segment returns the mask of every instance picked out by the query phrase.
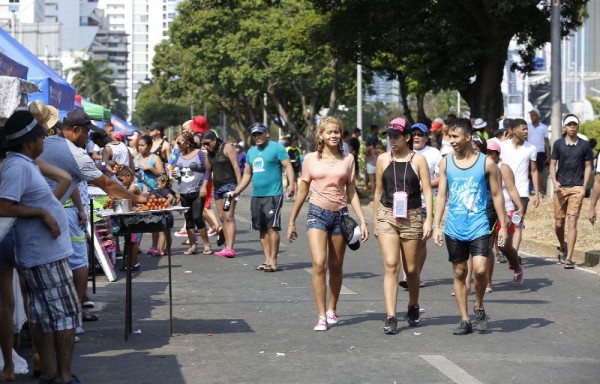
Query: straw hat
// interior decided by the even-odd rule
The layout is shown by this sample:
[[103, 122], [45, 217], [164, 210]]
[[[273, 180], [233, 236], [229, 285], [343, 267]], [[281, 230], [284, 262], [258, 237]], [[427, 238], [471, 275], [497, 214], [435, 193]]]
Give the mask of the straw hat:
[[55, 107], [47, 105], [38, 100], [36, 100], [29, 104], [29, 110], [31, 113], [39, 123], [41, 125], [47, 130], [55, 126], [59, 120], [59, 115], [57, 110]]
[[190, 130], [190, 126], [192, 122], [192, 120], [189, 120], [187, 121], [182, 124], [182, 127], [184, 131], [188, 131]]

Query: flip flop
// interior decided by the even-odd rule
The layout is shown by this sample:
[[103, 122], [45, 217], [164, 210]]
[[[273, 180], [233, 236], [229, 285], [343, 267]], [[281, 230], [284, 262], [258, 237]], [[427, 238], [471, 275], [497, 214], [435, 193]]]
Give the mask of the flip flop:
[[268, 265], [262, 270], [265, 272], [277, 272], [282, 270], [277, 266]]
[[564, 265], [564, 269], [573, 269], [575, 268], [574, 264], [571, 259], [566, 259]]
[[197, 251], [193, 251], [187, 250], [189, 251], [184, 251], [183, 254], [186, 255], [194, 255], [200, 253], [196, 250]]
[[220, 227], [217, 232], [217, 245], [220, 246], [224, 245], [225, 243], [225, 239], [222, 226]]
[[264, 271], [267, 267], [271, 267], [268, 264], [264, 263], [261, 264], [255, 267], [255, 270], [260, 271]]
[[90, 322], [99, 320], [101, 318], [97, 315], [92, 313], [83, 313], [82, 317], [82, 321], [86, 322]]
[[210, 255], [214, 252], [209, 248], [208, 249], [204, 249], [202, 253], [204, 255]]

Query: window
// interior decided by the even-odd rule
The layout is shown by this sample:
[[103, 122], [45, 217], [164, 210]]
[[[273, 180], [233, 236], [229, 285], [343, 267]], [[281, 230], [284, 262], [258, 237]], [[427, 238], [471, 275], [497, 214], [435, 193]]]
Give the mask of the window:
[[20, 0], [9, 0], [9, 3], [20, 3]]

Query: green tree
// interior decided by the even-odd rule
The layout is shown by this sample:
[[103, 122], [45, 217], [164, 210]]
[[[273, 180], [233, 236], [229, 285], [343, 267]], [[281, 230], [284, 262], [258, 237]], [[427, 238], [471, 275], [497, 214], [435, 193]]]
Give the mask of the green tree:
[[[537, 0], [368, 0], [311, 0], [330, 15], [330, 34], [334, 39], [332, 44], [343, 57], [354, 59], [374, 68], [384, 70], [402, 81], [402, 75], [406, 75], [408, 87], [423, 104], [425, 92], [456, 88], [468, 104], [473, 115], [484, 118], [493, 125], [503, 111], [503, 102], [500, 87], [509, 43], [514, 37], [520, 45], [523, 62], [512, 69], [530, 71], [535, 50], [550, 40], [550, 3]], [[562, 31], [563, 37], [580, 25], [585, 15], [585, 6], [589, 0], [562, 1], [561, 14]]]
[[156, 121], [160, 121], [167, 127], [180, 125], [190, 118], [189, 106], [183, 105], [179, 100], [169, 100], [162, 97], [161, 91], [156, 83], [152, 83], [141, 87], [138, 93], [136, 101], [136, 109], [134, 114], [133, 123], [138, 126], [147, 126]]
[[124, 100], [124, 97], [119, 94], [116, 88], [113, 84], [112, 71], [108, 66], [108, 61], [96, 61], [91, 58], [85, 60], [78, 58], [76, 67], [72, 68], [67, 71], [68, 75], [73, 74], [72, 83], [78, 93], [84, 96], [92, 102], [103, 106], [110, 109], [118, 115], [127, 116], [127, 106]]
[[266, 108], [271, 122], [279, 126], [287, 133], [297, 134], [303, 144], [313, 144], [315, 116], [325, 107], [329, 114], [335, 114], [341, 101], [355, 92], [353, 81], [355, 70], [353, 65], [337, 56], [328, 44], [329, 38], [325, 33], [328, 20], [306, 0], [293, 0], [281, 1], [276, 4], [258, 0], [233, 0], [225, 2], [216, 0], [187, 0], [179, 5], [179, 14], [170, 27], [170, 39], [157, 46], [152, 75], [166, 98], [189, 98], [214, 105], [227, 113], [242, 138], [246, 136], [246, 129], [251, 123], [262, 120], [265, 93], [268, 97]]

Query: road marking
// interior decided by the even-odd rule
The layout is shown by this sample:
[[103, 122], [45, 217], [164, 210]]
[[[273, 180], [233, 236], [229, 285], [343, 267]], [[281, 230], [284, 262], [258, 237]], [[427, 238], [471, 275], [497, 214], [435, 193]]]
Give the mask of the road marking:
[[461, 384], [483, 384], [465, 371], [461, 368], [452, 362], [441, 355], [421, 355], [419, 356], [432, 365], [449, 378], [455, 382]]
[[[353, 291], [346, 287], [347, 286], [342, 285], [341, 289], [340, 294], [345, 295], [353, 295], [357, 294], [357, 293]], [[304, 268], [305, 271], [312, 275], [312, 268]], [[326, 277], [326, 282], [328, 279], [328, 274]]]

